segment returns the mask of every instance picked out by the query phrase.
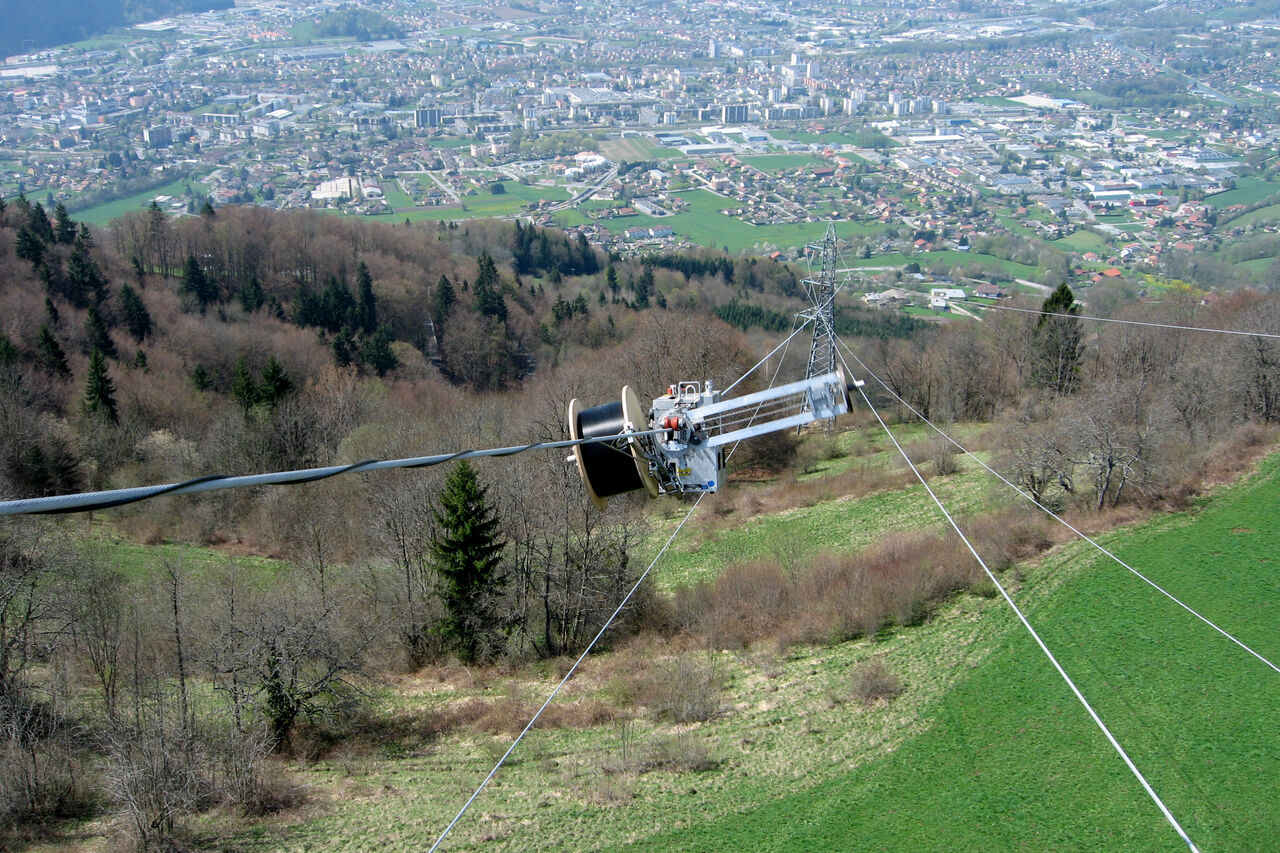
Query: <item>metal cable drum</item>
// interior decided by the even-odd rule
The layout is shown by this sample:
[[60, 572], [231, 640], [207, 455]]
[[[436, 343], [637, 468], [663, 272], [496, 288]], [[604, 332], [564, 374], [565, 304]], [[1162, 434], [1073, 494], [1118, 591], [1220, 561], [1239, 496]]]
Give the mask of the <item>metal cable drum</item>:
[[[646, 484], [641, 476], [626, 437], [610, 441], [579, 445], [573, 448], [574, 457], [588, 494], [597, 507], [604, 509], [608, 497], [644, 488]], [[568, 417], [571, 439], [581, 439], [620, 434], [626, 431], [627, 423], [622, 400], [583, 409], [575, 398], [570, 402]]]

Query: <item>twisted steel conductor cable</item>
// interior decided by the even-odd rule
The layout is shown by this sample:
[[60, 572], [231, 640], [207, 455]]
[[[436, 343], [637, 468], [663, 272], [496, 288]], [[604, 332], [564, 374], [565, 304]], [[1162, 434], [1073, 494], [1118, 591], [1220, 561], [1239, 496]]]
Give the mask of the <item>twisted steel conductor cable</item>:
[[233, 488], [267, 485], [292, 485], [314, 482], [343, 474], [372, 472], [381, 470], [425, 468], [461, 459], [510, 456], [532, 450], [566, 448], [584, 444], [608, 442], [629, 438], [661, 434], [663, 430], [648, 430], [587, 438], [550, 441], [487, 449], [471, 449], [445, 454], [389, 460], [366, 460], [352, 464], [239, 476], [211, 475], [176, 483], [0, 502], [0, 516], [27, 514], [54, 514], [89, 511], [116, 507], [165, 495], [184, 494]]

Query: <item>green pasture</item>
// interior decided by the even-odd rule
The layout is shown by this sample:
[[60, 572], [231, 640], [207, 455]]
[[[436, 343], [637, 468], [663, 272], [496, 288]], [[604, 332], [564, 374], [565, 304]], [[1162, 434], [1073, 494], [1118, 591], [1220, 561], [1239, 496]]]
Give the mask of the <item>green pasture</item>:
[[826, 165], [826, 161], [816, 155], [804, 154], [769, 154], [765, 155], [747, 156], [739, 158], [742, 162], [762, 171], [767, 172], [778, 172], [793, 169]]
[[[463, 196], [461, 204], [453, 204], [406, 212], [405, 217], [412, 221], [456, 220], [510, 216], [525, 212], [525, 205], [542, 200], [562, 201], [570, 197], [565, 190], [558, 188], [528, 186], [509, 180], [504, 182], [506, 192], [492, 195], [487, 188], [481, 188], [476, 196]], [[436, 187], [427, 175], [419, 175], [419, 180], [423, 187]]]
[[81, 210], [71, 212], [74, 219], [94, 225], [104, 225], [128, 212], [145, 209], [156, 196], [165, 195], [184, 198], [188, 182], [198, 194], [204, 194], [208, 188], [194, 180], [180, 179], [158, 187], [123, 198]]
[[[998, 648], [930, 710], [927, 729], [886, 757], [817, 785], [804, 785], [766, 805], [674, 830], [658, 831], [637, 848], [693, 850], [933, 849], [1183, 850], [1187, 849], [1013, 616], [993, 609], [983, 614], [988, 630], [999, 634]], [[1280, 676], [1119, 566], [1078, 544], [1060, 550], [1030, 572], [1016, 595], [1042, 636], [1195, 843], [1205, 850], [1268, 851], [1280, 835], [1280, 810], [1273, 795], [1280, 783], [1280, 754], [1270, 748]], [[1104, 537], [1118, 555], [1270, 659], [1280, 661], [1280, 530], [1272, 523], [1280, 481], [1280, 457], [1271, 457], [1259, 476], [1192, 511]]]
[[1206, 197], [1207, 201], [1221, 208], [1237, 204], [1248, 206], [1264, 200], [1280, 192], [1280, 184], [1255, 177], [1247, 176], [1236, 179], [1236, 184], [1234, 189]]

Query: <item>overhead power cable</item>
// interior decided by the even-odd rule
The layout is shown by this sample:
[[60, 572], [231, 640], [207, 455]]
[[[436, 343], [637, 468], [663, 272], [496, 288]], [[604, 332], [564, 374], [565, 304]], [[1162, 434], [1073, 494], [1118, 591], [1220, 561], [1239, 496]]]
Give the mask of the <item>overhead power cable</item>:
[[898, 402], [959, 450], [967, 455], [983, 468], [1101, 553], [1114, 561], [1192, 615], [1274, 671], [1280, 674], [1280, 667], [1233, 635], [1182, 601], [1156, 582], [1126, 562], [1111, 551], [1001, 474], [923, 415], [895, 392], [888, 384], [872, 371], [843, 340], [839, 338], [839, 343], [858, 364], [864, 373], [874, 379]]
[[1280, 339], [1280, 334], [1263, 332], [1213, 328], [1120, 319], [1056, 312], [1002, 305], [972, 300], [952, 300], [966, 306], [1047, 316], [1060, 316], [1105, 323], [1110, 323], [1175, 330], [1201, 332], [1271, 339]]
[[392, 469], [412, 469], [429, 467], [461, 459], [510, 456], [532, 450], [566, 448], [584, 444], [614, 441], [618, 439], [661, 434], [663, 430], [649, 430], [627, 433], [557, 441], [548, 441], [488, 449], [471, 449], [446, 454], [390, 460], [365, 460], [354, 464], [239, 476], [212, 475], [176, 483], [0, 502], [0, 516], [24, 514], [50, 514], [91, 511], [119, 506], [165, 495], [183, 494], [250, 486], [303, 484], [349, 473], [364, 473]]
[[[862, 386], [858, 386], [859, 393], [911, 470], [993, 584], [1033, 639], [1119, 756], [1154, 802], [1166, 820], [1193, 853], [1198, 853], [1198, 849], [1161, 799], [1036, 631], [993, 572], [977, 551], [902, 447], [870, 400]], [[848, 364], [841, 355], [841, 360], [849, 371]]]

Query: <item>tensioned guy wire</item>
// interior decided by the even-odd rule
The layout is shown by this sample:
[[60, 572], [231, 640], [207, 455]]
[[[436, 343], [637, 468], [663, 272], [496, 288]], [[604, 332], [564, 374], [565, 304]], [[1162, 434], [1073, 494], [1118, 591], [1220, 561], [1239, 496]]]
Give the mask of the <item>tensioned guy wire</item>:
[[634, 595], [697, 508], [707, 493], [702, 492], [642, 574], [570, 668], [505, 752], [429, 849], [429, 853], [434, 853], [494, 777], [502, 766], [578, 668]]
[[944, 439], [974, 460], [979, 465], [1093, 547], [1145, 582], [1173, 602], [1279, 674], [1280, 667], [1233, 635], [1185, 603], [1141, 572], [1130, 565], [1100, 543], [1083, 532], [1005, 477], [946, 433], [903, 399], [865, 364], [843, 339], [837, 338], [840, 345], [860, 366], [864, 373], [877, 381], [892, 397], [940, 435]]
[[539, 442], [529, 444], [478, 450], [472, 449], [446, 454], [390, 460], [367, 460], [353, 464], [240, 476], [213, 475], [177, 483], [0, 502], [0, 516], [24, 514], [50, 514], [89, 511], [114, 507], [165, 495], [182, 494], [250, 486], [302, 484], [348, 473], [362, 473], [392, 469], [409, 469], [429, 467], [461, 459], [510, 456], [532, 450], [565, 448], [579, 445], [613, 441], [623, 438], [662, 434], [663, 430], [647, 430], [614, 435], [602, 435], [589, 438]]
[[963, 305], [974, 307], [1048, 316], [1055, 316], [1100, 322], [1178, 330], [1273, 339], [1280, 339], [1280, 334], [1263, 332], [1191, 326], [1144, 321], [1139, 321], [1074, 314], [1008, 306], [970, 300], [953, 300]]
[[[998, 591], [1114, 749], [1156, 805], [1166, 820], [1193, 853], [1198, 853], [1198, 849], [1170, 811], [1047, 646], [984, 560], [977, 551], [902, 447], [870, 400], [862, 386], [857, 386], [859, 393], [911, 470]], [[846, 370], [851, 370], [842, 355], [840, 355]]]

